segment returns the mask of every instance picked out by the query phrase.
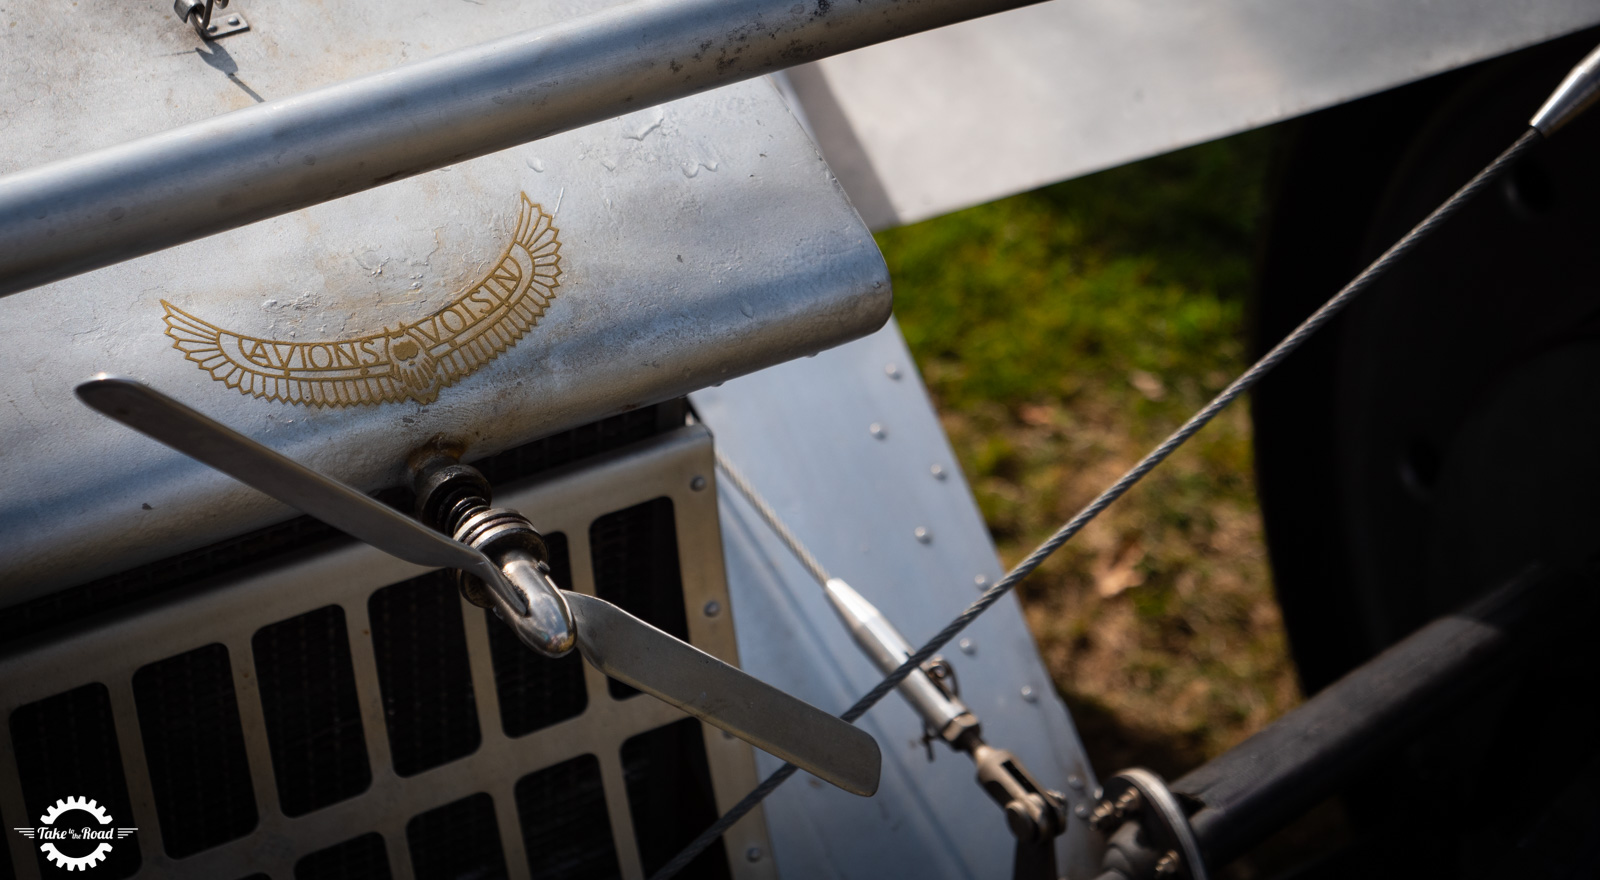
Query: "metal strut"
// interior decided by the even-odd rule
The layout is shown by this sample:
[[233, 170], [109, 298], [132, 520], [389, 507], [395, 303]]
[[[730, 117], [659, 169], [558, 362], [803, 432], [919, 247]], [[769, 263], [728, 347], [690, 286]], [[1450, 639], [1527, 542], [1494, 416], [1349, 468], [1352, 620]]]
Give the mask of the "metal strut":
[[[1448, 219], [1504, 173], [1547, 135], [1532, 124], [1501, 154], [1413, 228], [1139, 462], [1092, 501], [924, 645], [908, 657], [840, 717], [852, 724], [888, 693], [921, 669], [940, 649], [1019, 583], [1083, 528], [1293, 352]], [[655, 874], [651, 880], [664, 880], [674, 875], [793, 774], [797, 768], [787, 764], [773, 773]], [[1557, 90], [1557, 96], [1582, 95], [1576, 102], [1563, 97], [1562, 125], [1594, 103], [1594, 94], [1600, 94], [1600, 67], [1590, 54]], [[1556, 130], [1545, 121], [1547, 111], [1541, 111], [1534, 121]]]
[[[1013, 865], [1013, 880], [1057, 880], [1054, 840], [1067, 830], [1066, 796], [1040, 784], [1015, 754], [984, 742], [980, 721], [955, 692], [953, 668], [940, 656], [929, 658], [897, 685], [901, 693], [923, 721], [932, 759], [931, 742], [941, 740], [954, 750], [968, 755], [976, 766], [978, 784], [1001, 809], [1016, 843]], [[882, 673], [890, 674], [912, 654], [912, 647], [886, 616], [844, 581], [830, 575], [744, 475], [720, 450], [715, 452], [717, 467], [822, 587], [832, 607], [865, 654]]]

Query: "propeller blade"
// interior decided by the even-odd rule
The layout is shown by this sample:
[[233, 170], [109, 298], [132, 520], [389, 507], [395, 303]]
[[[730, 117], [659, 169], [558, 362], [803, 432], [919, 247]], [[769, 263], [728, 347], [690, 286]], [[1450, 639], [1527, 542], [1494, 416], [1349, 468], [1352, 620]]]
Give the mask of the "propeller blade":
[[871, 735], [687, 644], [599, 598], [568, 591], [564, 593], [577, 622], [579, 651], [588, 662], [609, 676], [675, 706], [851, 793], [870, 797], [878, 788], [882, 754]]
[[505, 584], [501, 572], [483, 553], [442, 534], [352, 488], [304, 466], [132, 378], [102, 374], [77, 386], [75, 393], [85, 404], [109, 417], [305, 513], [311, 515], [391, 555], [418, 565], [464, 569], [491, 584]]

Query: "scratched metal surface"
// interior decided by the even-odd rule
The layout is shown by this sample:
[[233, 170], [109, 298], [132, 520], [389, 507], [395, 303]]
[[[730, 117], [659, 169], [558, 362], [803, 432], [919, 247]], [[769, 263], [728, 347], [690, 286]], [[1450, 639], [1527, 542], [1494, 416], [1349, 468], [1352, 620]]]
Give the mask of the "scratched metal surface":
[[[977, 577], [992, 583], [1002, 574], [993, 545], [895, 323], [864, 339], [691, 394], [696, 412], [712, 430], [717, 447], [733, 461], [832, 575], [847, 580], [918, 647], [978, 596]], [[998, 878], [1010, 876], [1013, 844], [1002, 813], [977, 786], [972, 761], [936, 744], [932, 764], [920, 740], [920, 723], [903, 699], [891, 693], [860, 722], [879, 741], [884, 757], [880, 790], [872, 799], [854, 798], [800, 773], [765, 802], [781, 875], [811, 878]], [[727, 574], [743, 669], [817, 706], [840, 713], [881, 678], [836, 618], [813, 579], [730, 486], [719, 485]], [[1006, 598], [975, 622], [944, 654], [956, 668], [962, 697], [981, 719], [987, 741], [1017, 754], [1042, 783], [1067, 794], [1070, 809], [1090, 805], [1095, 778], [1068, 714], [1056, 695], [1014, 598]], [[1076, 814], [1058, 844], [1058, 866], [1065, 877], [1095, 875], [1100, 845]], [[764, 775], [779, 762], [757, 755]], [[926, 544], [914, 537], [918, 526], [929, 530]]]
[[[73, 384], [101, 370], [130, 374], [311, 465], [367, 489], [400, 483], [406, 452], [439, 435], [464, 441], [472, 458], [858, 337], [882, 325], [891, 304], [886, 273], [875, 246], [820, 157], [770, 85], [758, 80], [616, 119], [0, 300], [0, 604], [8, 604], [285, 518], [290, 511], [88, 411], [70, 396]], [[206, 46], [160, 2], [103, 4], [63, 19], [10, 0], [0, 1], [0, 172], [170, 127], [601, 7], [604, 3], [434, 3], [423, 0], [353, 0], [336, 4], [236, 2], [253, 29]], [[393, 403], [321, 408], [246, 396], [189, 361], [166, 333], [163, 300], [227, 332], [284, 345], [357, 339], [424, 318], [472, 289], [496, 266], [513, 235], [524, 195], [554, 217], [561, 246], [559, 284], [538, 323], [506, 351], [471, 370], [451, 368], [455, 384]], [[282, 368], [269, 345], [252, 350]], [[304, 375], [293, 356], [286, 372]]]
[[876, 229], [910, 222], [1317, 110], [1600, 23], [1600, 4], [1592, 0], [1439, 0], [1399, 3], [1388, 0], [1209, 0], [1187, 3], [1141, 0], [1061, 0], [980, 19], [837, 56], [791, 73], [820, 144], [865, 219]]

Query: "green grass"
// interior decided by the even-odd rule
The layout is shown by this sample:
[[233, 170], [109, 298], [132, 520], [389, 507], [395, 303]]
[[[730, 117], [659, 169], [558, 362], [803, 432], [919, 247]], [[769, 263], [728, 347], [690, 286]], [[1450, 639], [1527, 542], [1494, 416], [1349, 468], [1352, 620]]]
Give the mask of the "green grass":
[[[1245, 367], [1246, 323], [1275, 131], [1267, 130], [1218, 141], [879, 235], [895, 286], [897, 315], [1005, 562], [1016, 562]], [[1252, 482], [1249, 424], [1241, 406], [1225, 414], [1062, 550], [1019, 590], [1040, 649], [1102, 772], [1139, 762], [1175, 773], [1225, 748], [1293, 705], [1297, 696], [1269, 580]]]

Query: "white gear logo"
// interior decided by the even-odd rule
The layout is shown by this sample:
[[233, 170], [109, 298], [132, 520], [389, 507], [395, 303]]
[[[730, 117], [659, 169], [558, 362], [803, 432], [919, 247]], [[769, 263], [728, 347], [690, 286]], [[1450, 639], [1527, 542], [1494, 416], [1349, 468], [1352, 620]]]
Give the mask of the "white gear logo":
[[[68, 856], [58, 851], [53, 843], [43, 843], [40, 849], [52, 863], [69, 871], [86, 870], [104, 860], [113, 848], [108, 843], [100, 842], [92, 853], [79, 857]], [[46, 826], [52, 825], [61, 814], [70, 810], [82, 810], [92, 815], [99, 824], [106, 825], [112, 822], [110, 815], [92, 799], [68, 797], [55, 802], [40, 819], [41, 823]]]

